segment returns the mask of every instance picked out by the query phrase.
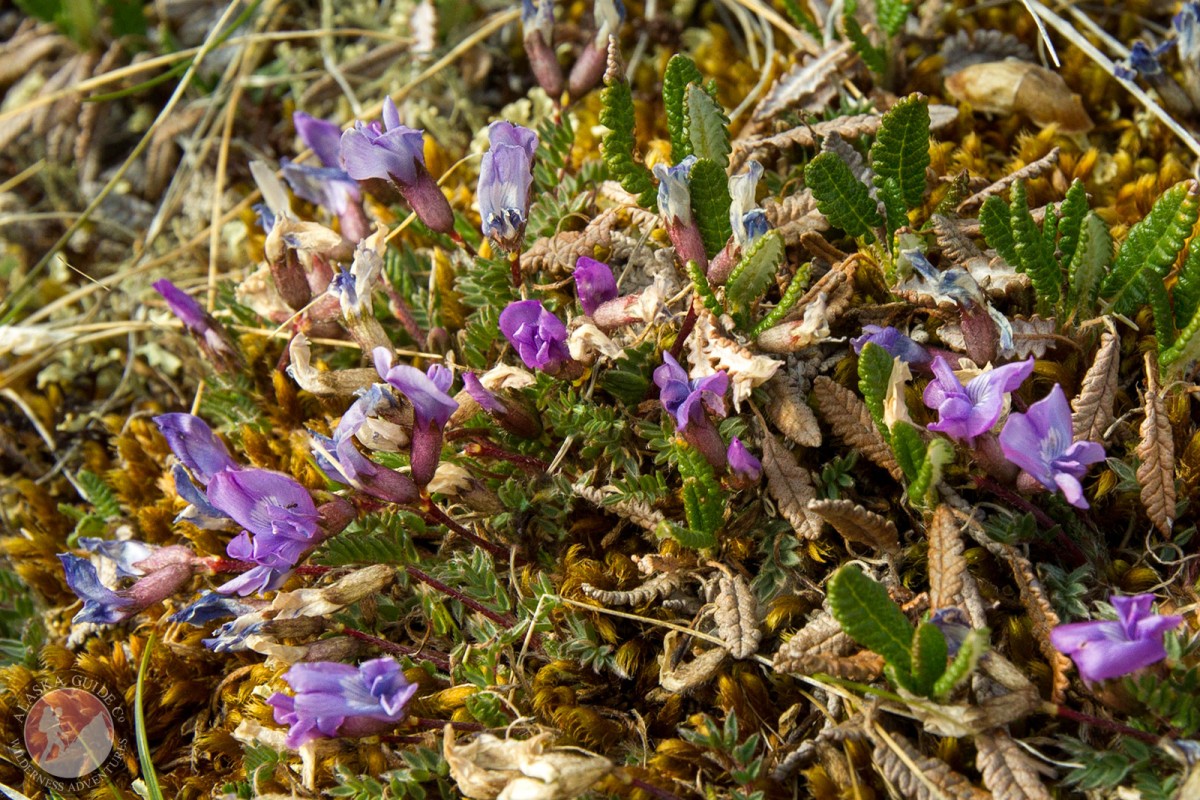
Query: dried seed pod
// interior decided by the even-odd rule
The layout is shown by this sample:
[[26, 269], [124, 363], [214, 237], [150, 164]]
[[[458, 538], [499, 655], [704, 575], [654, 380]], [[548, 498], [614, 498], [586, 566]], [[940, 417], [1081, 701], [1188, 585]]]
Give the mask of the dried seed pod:
[[945, 82], [948, 93], [960, 101], [969, 103], [977, 111], [1008, 115], [1016, 113], [1023, 114], [1041, 128], [1056, 122], [1062, 132], [1070, 134], [1089, 132], [1094, 126], [1077, 95], [1071, 92], [1059, 74], [1035, 64], [1013, 59], [971, 65], [949, 76]]

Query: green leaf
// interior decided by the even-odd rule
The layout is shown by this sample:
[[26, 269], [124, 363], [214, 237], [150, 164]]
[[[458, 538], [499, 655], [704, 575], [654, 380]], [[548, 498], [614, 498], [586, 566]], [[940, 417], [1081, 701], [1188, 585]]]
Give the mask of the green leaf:
[[912, 676], [916, 694], [923, 696], [930, 696], [936, 682], [947, 670], [948, 648], [943, 632], [935, 625], [929, 622], [923, 622], [917, 627], [912, 644]]
[[699, 158], [713, 161], [724, 171], [728, 166], [731, 146], [728, 128], [729, 121], [719, 103], [698, 83], [689, 83], [684, 93], [685, 132], [691, 146], [691, 153]]
[[719, 318], [724, 312], [724, 309], [708, 281], [705, 270], [695, 261], [688, 261], [686, 269], [688, 274], [692, 281], [694, 289], [708, 310]]
[[900, 191], [899, 185], [895, 179], [890, 177], [879, 180], [877, 175], [876, 187], [877, 194], [883, 205], [885, 211], [886, 241], [889, 251], [894, 247], [895, 235], [900, 228], [909, 223], [907, 208]]
[[924, 197], [926, 185], [926, 170], [930, 164], [929, 145], [930, 118], [926, 99], [917, 95], [912, 95], [895, 104], [882, 118], [876, 140], [870, 151], [872, 167], [881, 180], [892, 179], [896, 181], [902, 198], [910, 210], [919, 207]]
[[[1013, 266], [1018, 270], [1028, 274], [1035, 290], [1039, 306], [1045, 308], [1051, 307], [1060, 299], [1062, 278], [1060, 269], [1056, 260], [1053, 246], [1049, 244], [1034, 220], [1030, 211], [1023, 182], [1018, 181], [1012, 188], [1010, 207], [1010, 221], [1017, 261]], [[1054, 224], [1050, 219], [1047, 224]]]
[[1195, 224], [1200, 206], [1197, 193], [1200, 189], [1194, 180], [1188, 180], [1178, 184], [1161, 195], [1148, 215], [1134, 226], [1120, 248], [1112, 271], [1102, 284], [1101, 293], [1108, 301], [1111, 312], [1119, 314], [1129, 314], [1146, 301], [1147, 282], [1163, 279], [1181, 251]]
[[726, 285], [726, 297], [732, 313], [743, 311], [763, 295], [772, 282], [785, 254], [785, 244], [782, 236], [775, 230], [770, 230], [745, 249], [737, 265], [731, 273]]
[[673, 539], [683, 546], [695, 550], [701, 550], [713, 547], [718, 543], [715, 535], [700, 531], [696, 531], [667, 520], [661, 520], [656, 527], [655, 534], [660, 539], [669, 538]]
[[877, 74], [882, 75], [887, 71], [888, 61], [886, 53], [880, 48], [875, 47], [865, 33], [852, 12], [848, 11], [842, 15], [842, 23], [846, 38], [850, 40], [853, 46], [869, 69]]
[[121, 517], [120, 505], [113, 491], [101, 477], [87, 470], [80, 470], [76, 477], [88, 500], [96, 510], [96, 516], [105, 521]]
[[931, 695], [940, 702], [945, 702], [958, 686], [968, 679], [989, 646], [990, 631], [986, 628], [969, 630], [954, 658], [933, 685]]
[[693, 152], [690, 140], [686, 133], [684, 102], [685, 93], [689, 84], [701, 82], [703, 78], [692, 59], [682, 54], [676, 54], [669, 60], [663, 79], [663, 97], [667, 121], [667, 126], [672, 147], [672, 162], [677, 164]]
[[863, 348], [859, 356], [858, 365], [859, 387], [873, 420], [886, 439], [891, 438], [884, 420], [884, 402], [894, 363], [893, 357], [883, 348], [869, 341]]
[[1172, 310], [1168, 293], [1163, 283], [1149, 280], [1146, 284], [1148, 304], [1151, 308], [1155, 330], [1155, 335], [1160, 352], [1167, 349], [1173, 344], [1175, 336], [1174, 323], [1174, 315]]
[[1178, 335], [1174, 343], [1168, 349], [1160, 351], [1160, 364], [1165, 367], [1177, 363], [1184, 367], [1200, 358], [1200, 325], [1200, 310], [1198, 310], [1189, 322]]
[[700, 452], [689, 444], [679, 443], [677, 447], [678, 466], [682, 480], [682, 490], [685, 514], [689, 529], [715, 539], [715, 533], [723, 526], [725, 510], [725, 494], [716, 478], [713, 468]]
[[868, 577], [855, 565], [846, 565], [837, 570], [827, 586], [827, 595], [831, 613], [841, 626], [844, 632], [861, 645], [882, 656], [889, 665], [906, 676], [912, 672], [910, 651], [913, 637], [913, 627], [905, 615], [889, 596], [884, 586]]
[[908, 488], [909, 503], [918, 507], [926, 507], [931, 504], [933, 491], [941, 478], [943, 467], [953, 461], [955, 453], [953, 445], [945, 438], [936, 438], [930, 442], [927, 448], [916, 479], [911, 482]]
[[1179, 272], [1172, 294], [1176, 326], [1182, 328], [1191, 320], [1200, 304], [1200, 238], [1193, 237], [1189, 245], [1189, 251]]
[[797, 271], [781, 297], [779, 302], [754, 328], [750, 334], [751, 338], [756, 338], [766, 330], [783, 320], [803, 295], [808, 285], [811, 268], [811, 263], [804, 263]]
[[1063, 265], [1070, 265], [1078, 246], [1085, 219], [1089, 210], [1088, 199], [1082, 180], [1076, 179], [1069, 188], [1059, 209], [1058, 240], [1059, 262]]
[[795, 0], [781, 0], [784, 9], [793, 22], [819, 41], [823, 41], [824, 34], [820, 27], [804, 8]]
[[1009, 210], [1005, 203], [997, 196], [991, 196], [984, 203], [979, 214], [981, 229], [988, 246], [995, 250], [1008, 264], [1019, 270], [1019, 259], [1016, 252]]
[[599, 123], [610, 130], [602, 139], [600, 147], [602, 157], [608, 167], [612, 177], [631, 193], [637, 195], [639, 204], [649, 210], [657, 210], [657, 185], [650, 170], [636, 158], [635, 113], [630, 87], [623, 79], [607, 83], [601, 94], [602, 106], [599, 117]]
[[896, 36], [901, 30], [910, 11], [910, 3], [906, 0], [875, 0], [876, 8], [876, 18], [883, 30], [890, 36]]
[[1085, 216], [1080, 231], [1079, 241], [1068, 265], [1068, 303], [1075, 311], [1076, 319], [1086, 320], [1092, 317], [1101, 285], [1113, 257], [1113, 243], [1108, 227], [1095, 212], [1089, 211]]
[[819, 209], [832, 225], [841, 229], [851, 236], [863, 238], [868, 244], [874, 241], [873, 229], [883, 224], [875, 200], [871, 198], [867, 186], [857, 179], [846, 164], [835, 153], [827, 152], [816, 156], [805, 166], [805, 179], [815, 198]]
[[689, 180], [690, 197], [693, 216], [700, 231], [707, 255], [711, 258], [723, 249], [732, 234], [729, 211], [732, 200], [728, 189], [728, 179], [724, 168], [708, 158], [700, 158], [691, 168]]
[[894, 455], [906, 479], [910, 484], [917, 479], [926, 457], [926, 444], [919, 431], [914, 425], [903, 421], [897, 421], [891, 431], [891, 442]]

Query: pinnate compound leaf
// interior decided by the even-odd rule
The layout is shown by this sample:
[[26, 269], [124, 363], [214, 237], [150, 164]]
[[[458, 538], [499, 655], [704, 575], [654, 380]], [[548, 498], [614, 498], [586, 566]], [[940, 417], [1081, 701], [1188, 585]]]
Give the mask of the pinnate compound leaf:
[[687, 156], [693, 154], [690, 140], [686, 134], [684, 102], [685, 93], [689, 84], [702, 82], [703, 78], [692, 59], [682, 54], [675, 54], [669, 61], [663, 79], [663, 97], [669, 135], [672, 147], [672, 161], [677, 164]]
[[713, 539], [724, 522], [725, 496], [716, 478], [712, 467], [699, 451], [689, 445], [681, 444], [676, 448], [678, 465], [682, 481], [682, 490], [686, 520], [690, 529]]
[[991, 795], [974, 787], [968, 778], [952, 769], [946, 762], [936, 757], [924, 755], [909, 741], [899, 734], [891, 733], [885, 739], [883, 734], [876, 734], [871, 759], [873, 765], [906, 800], [987, 800]]
[[1182, 249], [1195, 224], [1200, 206], [1200, 187], [1195, 180], [1186, 180], [1163, 193], [1155, 203], [1149, 214], [1132, 228], [1120, 248], [1112, 270], [1101, 286], [1101, 295], [1106, 298], [1113, 313], [1128, 314], [1147, 300], [1147, 287], [1150, 282], [1161, 281], [1166, 275]]
[[1183, 331], [1200, 307], [1200, 239], [1193, 238], [1189, 246], [1188, 254], [1179, 272], [1176, 284], [1172, 292], [1176, 327]]
[[1085, 216], [1080, 231], [1079, 239], [1068, 265], [1068, 304], [1075, 311], [1076, 319], [1086, 319], [1091, 317], [1102, 285], [1113, 257], [1113, 241], [1107, 225], [1095, 212], [1089, 211]]
[[884, 405], [894, 363], [893, 357], [883, 348], [869, 341], [860, 352], [858, 364], [859, 388], [873, 420], [885, 439], [890, 438], [884, 418]]
[[1078, 246], [1083, 225], [1089, 210], [1087, 194], [1083, 182], [1077, 178], [1069, 188], [1059, 209], [1058, 238], [1058, 250], [1060, 254], [1060, 264], [1070, 265]]
[[613, 178], [617, 180], [626, 191], [638, 196], [638, 202], [642, 207], [652, 210], [657, 210], [657, 185], [650, 170], [636, 159], [635, 114], [631, 90], [627, 82], [621, 79], [608, 81], [600, 96], [602, 105], [598, 122], [609, 130], [601, 140], [601, 154]]
[[826, 590], [831, 612], [848, 635], [861, 645], [883, 656], [888, 665], [906, 676], [911, 675], [912, 667], [910, 650], [914, 633], [911, 623], [889, 596], [885, 587], [867, 576], [855, 565], [848, 565], [840, 568], [831, 579]]
[[729, 121], [720, 105], [710, 93], [698, 83], [689, 83], [684, 91], [684, 109], [686, 134], [691, 146], [691, 153], [699, 158], [714, 161], [723, 171], [728, 167], [731, 145], [728, 127]]
[[718, 581], [718, 594], [714, 604], [715, 608], [714, 617], [719, 635], [734, 659], [749, 659], [757, 653], [761, 637], [758, 616], [759, 612], [757, 600], [748, 582], [739, 574], [723, 574]]
[[789, 449], [774, 436], [767, 434], [762, 438], [763, 456], [762, 460], [764, 473], [767, 479], [767, 491], [776, 503], [779, 511], [791, 525], [801, 539], [816, 540], [820, 535], [822, 519], [808, 510], [808, 502], [816, 497], [816, 491], [808, 471], [800, 465]]
[[876, 202], [871, 198], [867, 186], [855, 178], [849, 167], [836, 154], [827, 152], [816, 155], [805, 168], [805, 179], [815, 198], [819, 209], [832, 225], [841, 229], [851, 236], [864, 238], [868, 244], [874, 241], [873, 229], [882, 225]]
[[[1029, 275], [1036, 292], [1040, 306], [1051, 307], [1060, 299], [1062, 276], [1055, 257], [1054, 247], [1037, 227], [1029, 208], [1024, 183], [1018, 182], [1013, 186], [1010, 205], [1010, 220], [1015, 252], [1018, 260], [1013, 266]], [[1055, 224], [1048, 215], [1044, 224], [1049, 226]]]
[[930, 607], [935, 610], [962, 606], [964, 602], [963, 592], [967, 571], [963, 543], [958, 524], [950, 507], [946, 505], [940, 505], [935, 509], [928, 527], [928, 562]]
[[866, 545], [882, 552], [896, 554], [900, 548], [899, 536], [896, 526], [892, 521], [866, 509], [850, 500], [810, 500], [807, 507], [835, 528], [846, 540]]
[[764, 385], [769, 398], [765, 409], [767, 416], [784, 436], [797, 444], [808, 447], [819, 447], [822, 442], [821, 431], [815, 415], [794, 381], [785, 372], [776, 374]]
[[945, 701], [955, 690], [960, 685], [968, 679], [982, 657], [988, 651], [990, 631], [986, 628], [972, 629], [967, 633], [956, 654], [943, 673], [935, 682], [932, 688], [932, 696], [940, 701]]
[[893, 426], [891, 440], [894, 454], [906, 480], [911, 483], [917, 479], [926, 456], [926, 444], [918, 429], [912, 424], [903, 421], [899, 421]]
[[889, 177], [876, 182], [877, 194], [884, 208], [886, 241], [889, 248], [894, 247], [895, 234], [903, 226], [909, 223], [906, 205], [901, 195], [901, 191], [895, 178]]
[[782, 236], [775, 230], [770, 230], [756, 240], [744, 250], [738, 263], [730, 275], [726, 287], [726, 297], [732, 309], [744, 309], [761, 297], [772, 283], [776, 273], [784, 258], [785, 248]]
[[696, 550], [708, 549], [716, 545], [717, 540], [715, 535], [692, 529], [669, 520], [663, 520], [657, 523], [655, 533], [660, 539], [671, 538], [684, 547]]
[[855, 17], [850, 3], [847, 3], [845, 12], [842, 17], [843, 28], [846, 36], [870, 70], [880, 75], [884, 74], [887, 69], [887, 55], [883, 49], [875, 46], [868, 37]]
[[1071, 665], [1070, 659], [1054, 647], [1050, 639], [1050, 631], [1060, 624], [1060, 620], [1037, 576], [1031, 562], [1011, 546], [1003, 546], [1003, 555], [1010, 563], [1020, 594], [1022, 603], [1032, 627], [1032, 632], [1041, 652], [1051, 666], [1051, 702], [1061, 703], [1069, 683], [1067, 675]]
[[701, 157], [692, 167], [689, 180], [692, 211], [703, 241], [706, 253], [710, 257], [714, 256], [726, 245], [732, 234], [729, 212], [731, 202], [725, 170], [711, 159]]
[[896, 36], [901, 30], [910, 11], [911, 5], [908, 0], [875, 0], [876, 17], [882, 29], [890, 36]]
[[1140, 428], [1141, 440], [1136, 451], [1140, 461], [1137, 471], [1137, 478], [1141, 488], [1140, 497], [1150, 519], [1164, 536], [1170, 537], [1176, 510], [1175, 465], [1173, 435], [1166, 407], [1164, 391], [1160, 383], [1154, 352], [1146, 352], [1145, 357], [1146, 388], [1144, 398], [1144, 419]]
[[947, 440], [943, 438], [936, 438], [929, 443], [924, 459], [920, 466], [917, 477], [908, 487], [909, 500], [914, 506], [923, 507], [929, 504], [935, 489], [941, 478], [942, 471], [945, 465], [953, 461], [955, 455], [953, 445]]
[[917, 628], [912, 641], [912, 681], [915, 693], [922, 696], [930, 696], [937, 681], [947, 670], [948, 649], [945, 637], [937, 626], [928, 622], [923, 622]]
[[985, 201], [979, 213], [981, 229], [988, 245], [995, 250], [1006, 261], [1015, 268], [1019, 268], [1019, 259], [1016, 252], [1009, 210], [1005, 203], [999, 197], [991, 196]]
[[[919, 207], [926, 192], [926, 170], [930, 164], [929, 145], [930, 117], [926, 98], [919, 95], [912, 95], [895, 104], [883, 117], [876, 140], [871, 149], [872, 166], [881, 182], [890, 179], [896, 181], [900, 196], [909, 209]], [[907, 14], [907, 6], [899, 4]]]

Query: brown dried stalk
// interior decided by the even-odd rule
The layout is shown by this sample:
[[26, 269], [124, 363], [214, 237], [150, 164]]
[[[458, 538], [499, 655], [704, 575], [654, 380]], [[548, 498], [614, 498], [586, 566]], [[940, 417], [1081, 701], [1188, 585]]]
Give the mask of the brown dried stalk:
[[1079, 393], [1072, 402], [1072, 424], [1076, 440], [1103, 442], [1105, 433], [1114, 420], [1113, 409], [1118, 383], [1120, 360], [1120, 340], [1111, 317], [1104, 318], [1106, 328], [1092, 364], [1084, 376]]

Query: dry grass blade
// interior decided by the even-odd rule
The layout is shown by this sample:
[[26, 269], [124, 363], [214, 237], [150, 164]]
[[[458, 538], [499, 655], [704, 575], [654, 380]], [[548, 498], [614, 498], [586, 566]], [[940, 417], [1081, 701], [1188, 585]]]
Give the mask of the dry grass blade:
[[819, 376], [814, 381], [813, 394], [820, 415], [846, 445], [860, 451], [870, 460], [888, 471], [898, 482], [904, 476], [889, 447], [875, 427], [865, 403], [853, 392], [825, 376]]
[[1038, 773], [1035, 762], [1019, 747], [1007, 733], [999, 730], [985, 734], [977, 735], [974, 739], [977, 750], [976, 765], [983, 777], [984, 784], [990, 789], [995, 797], [1016, 800], [1050, 800], [1051, 796]]
[[805, 401], [795, 382], [784, 373], [778, 373], [764, 385], [770, 399], [766, 406], [766, 414], [779, 430], [791, 441], [806, 447], [819, 447], [822, 441], [820, 428], [814, 413]]
[[1020, 592], [1021, 600], [1032, 626], [1032, 631], [1042, 653], [1050, 665], [1052, 673], [1051, 702], [1062, 703], [1068, 684], [1067, 672], [1071, 664], [1070, 660], [1052, 645], [1049, 633], [1060, 621], [1038, 579], [1030, 561], [1008, 545], [1003, 552], [1012, 569]]
[[928, 529], [929, 550], [928, 562], [931, 608], [938, 609], [963, 606], [966, 602], [963, 593], [967, 567], [959, 526], [949, 506], [941, 505], [934, 511]]
[[895, 555], [900, 549], [898, 530], [893, 522], [849, 500], [811, 500], [807, 507], [827, 522], [847, 540], [863, 544], [885, 553]]
[[990, 795], [972, 785], [969, 779], [954, 770], [941, 759], [923, 755], [904, 737], [898, 734], [888, 734], [876, 725], [867, 730], [875, 745], [872, 754], [873, 766], [908, 800], [982, 800]]
[[1175, 465], [1173, 436], [1170, 421], [1167, 414], [1164, 393], [1159, 380], [1157, 360], [1154, 351], [1145, 353], [1145, 371], [1147, 382], [1144, 397], [1145, 416], [1140, 429], [1141, 440], [1136, 451], [1141, 462], [1136, 473], [1141, 488], [1140, 497], [1150, 519], [1164, 536], [1170, 537], [1176, 510]]
[[1106, 329], [1092, 364], [1084, 376], [1080, 391], [1072, 403], [1072, 425], [1077, 440], [1102, 442], [1105, 433], [1114, 420], [1113, 407], [1117, 390], [1120, 361], [1120, 341], [1111, 318], [1105, 318]]
[[763, 468], [766, 475], [768, 492], [778, 505], [779, 511], [791, 524], [797, 534], [804, 539], [816, 539], [820, 536], [821, 519], [810, 512], [806, 504], [816, 496], [815, 489], [808, 471], [800, 465], [789, 449], [771, 434], [765, 432], [762, 438], [763, 456]]
[[1049, 153], [1029, 164], [1009, 174], [977, 193], [969, 197], [957, 206], [956, 210], [960, 215], [973, 211], [983, 204], [989, 197], [999, 195], [1018, 181], [1025, 181], [1042, 176], [1053, 169], [1058, 163], [1061, 148], [1054, 147]]
[[842, 657], [818, 653], [802, 653], [784, 658], [777, 655], [773, 666], [777, 672], [801, 675], [827, 674], [845, 680], [860, 682], [870, 682], [876, 680], [881, 676], [885, 662], [881, 656], [870, 651], [864, 650], [850, 656]]
[[736, 659], [750, 658], [757, 653], [761, 637], [757, 599], [745, 578], [738, 574], [722, 574], [719, 580], [714, 617], [720, 637], [724, 640], [731, 655]]

